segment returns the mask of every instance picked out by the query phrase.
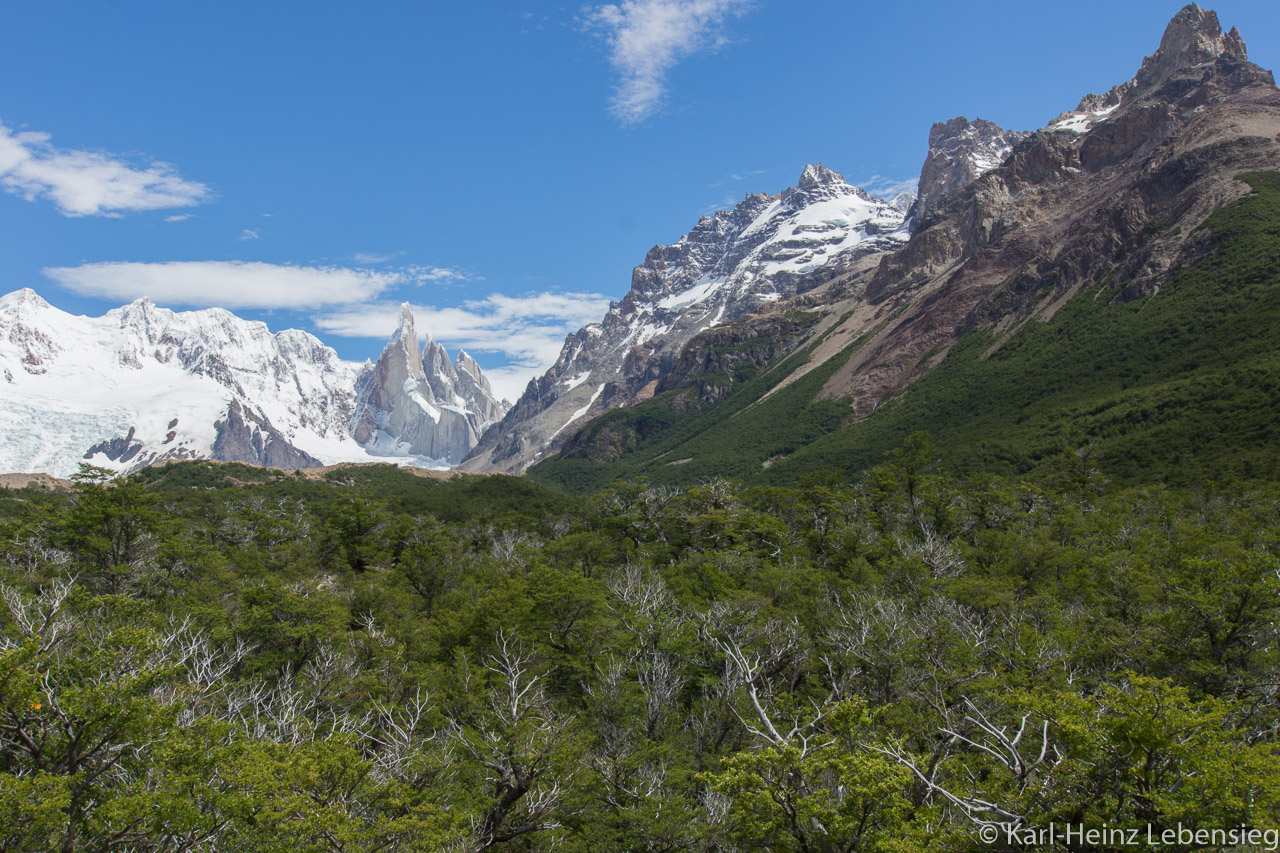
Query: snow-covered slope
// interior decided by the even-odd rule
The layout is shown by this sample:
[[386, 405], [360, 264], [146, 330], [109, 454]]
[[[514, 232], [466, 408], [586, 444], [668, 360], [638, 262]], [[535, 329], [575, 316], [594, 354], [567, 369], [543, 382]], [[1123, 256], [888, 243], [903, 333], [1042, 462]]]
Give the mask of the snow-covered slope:
[[[263, 323], [247, 321], [219, 308], [180, 313], [160, 308], [143, 299], [95, 318], [68, 314], [48, 304], [32, 290], [24, 289], [0, 297], [0, 471], [47, 472], [61, 477], [74, 473], [81, 461], [124, 472], [164, 459], [211, 458], [291, 468], [350, 461], [387, 461], [388, 442], [372, 443], [371, 454], [352, 434], [357, 406], [357, 386], [366, 387], [377, 368], [352, 366], [310, 334], [292, 329], [272, 334]], [[470, 407], [489, 386], [472, 359], [459, 355], [459, 370], [449, 365], [459, 389], [455, 408]], [[421, 454], [399, 435], [389, 437], [390, 447], [406, 463], [425, 464], [448, 455]], [[459, 459], [498, 414], [482, 400], [464, 449], [452, 451]], [[405, 397], [417, 389], [401, 389]]]
[[630, 292], [601, 320], [568, 337], [556, 364], [542, 377], [533, 381], [502, 424], [486, 434], [462, 467], [472, 470], [520, 471], [553, 449], [589, 418], [652, 393], [658, 380], [670, 370], [684, 345], [699, 331], [746, 314], [765, 303], [806, 291], [821, 279], [865, 256], [898, 247], [908, 239], [906, 212], [913, 197], [906, 195], [891, 202], [872, 197], [820, 163], [806, 166], [797, 185], [777, 195], [752, 194], [732, 209], [701, 218], [695, 228], [671, 246], [655, 246], [633, 273]]
[[477, 363], [463, 350], [452, 364], [444, 348], [428, 336], [420, 353], [412, 313], [407, 303], [402, 306], [400, 325], [374, 366], [362, 376], [357, 386], [356, 416], [353, 422], [353, 436], [372, 453], [387, 456], [412, 456], [428, 463], [451, 465], [460, 461], [474, 447], [487, 428], [505, 415], [511, 404], [497, 400]]

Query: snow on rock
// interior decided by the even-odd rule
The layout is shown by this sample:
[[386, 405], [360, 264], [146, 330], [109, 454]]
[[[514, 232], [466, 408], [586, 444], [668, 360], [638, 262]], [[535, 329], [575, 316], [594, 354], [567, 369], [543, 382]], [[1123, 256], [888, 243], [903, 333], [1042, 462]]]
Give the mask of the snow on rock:
[[410, 456], [449, 466], [462, 460], [489, 426], [502, 418], [511, 406], [494, 398], [489, 382], [475, 361], [462, 350], [452, 363], [443, 347], [428, 336], [420, 351], [411, 308], [406, 302], [401, 309], [400, 324], [377, 361], [357, 382], [355, 412], [351, 427], [352, 436], [372, 454], [380, 456]]
[[[426, 382], [415, 340], [406, 346], [400, 361], [384, 352], [377, 365], [358, 366], [342, 361], [334, 351], [306, 332], [290, 329], [272, 335], [264, 323], [247, 321], [219, 308], [177, 313], [142, 299], [98, 317], [76, 316], [55, 308], [28, 288], [0, 297], [0, 471], [45, 472], [66, 478], [85, 462], [124, 473], [165, 459], [210, 458], [288, 468], [374, 460], [443, 467], [461, 459], [488, 425], [500, 418], [507, 406], [493, 399], [486, 378], [472, 359], [461, 352], [456, 366], [432, 349], [431, 358], [443, 398]], [[420, 421], [462, 419], [467, 425], [448, 452], [410, 431], [397, 432], [391, 412], [416, 409]], [[396, 392], [379, 400], [384, 431], [357, 438], [374, 379]]]
[[294, 467], [370, 458], [346, 432], [352, 411], [356, 370], [308, 333], [291, 330], [272, 335], [263, 323], [245, 321], [221, 309], [174, 313], [142, 299], [97, 318], [71, 315], [52, 306], [28, 288], [0, 298], [0, 471], [40, 471], [66, 477], [85, 461], [117, 471], [132, 470], [162, 459], [217, 458]]
[[1097, 109], [1086, 109], [1064, 112], [1046, 126], [1045, 131], [1066, 131], [1079, 134], [1085, 134], [1096, 125], [1107, 118], [1119, 105], [1118, 101], [1110, 105]]
[[1012, 152], [1015, 145], [1030, 134], [1006, 130], [991, 122], [978, 118], [971, 121], [961, 115], [946, 122], [935, 123], [930, 130], [928, 154], [922, 167], [918, 187], [918, 195], [909, 217], [913, 226], [920, 224], [933, 212], [944, 199], [957, 193], [1003, 163]]
[[542, 377], [532, 382], [505, 420], [485, 436], [462, 467], [469, 470], [520, 471], [574, 432], [566, 426], [632, 401], [645, 388], [669, 371], [681, 349], [697, 332], [740, 317], [766, 303], [807, 291], [865, 255], [899, 247], [908, 239], [907, 212], [913, 198], [909, 193], [892, 201], [875, 198], [820, 163], [805, 166], [797, 185], [776, 195], [750, 194], [732, 209], [701, 217], [693, 229], [672, 245], [653, 247], [633, 273], [630, 291], [621, 302], [612, 305], [603, 320], [567, 337], [556, 364]]
[[606, 385], [602, 383], [596, 390], [585, 405], [584, 405], [571, 414], [568, 418], [551, 436], [553, 438], [560, 434], [567, 427], [580, 419], [587, 414], [591, 407], [600, 396]]

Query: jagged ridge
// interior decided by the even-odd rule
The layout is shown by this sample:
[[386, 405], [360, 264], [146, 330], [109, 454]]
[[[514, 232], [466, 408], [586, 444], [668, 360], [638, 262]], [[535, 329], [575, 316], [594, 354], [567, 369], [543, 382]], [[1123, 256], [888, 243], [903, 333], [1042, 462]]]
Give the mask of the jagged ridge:
[[428, 335], [420, 352], [411, 308], [406, 302], [401, 308], [400, 325], [374, 366], [362, 375], [356, 389], [357, 399], [352, 426], [353, 437], [371, 452], [380, 455], [417, 457], [448, 465], [458, 463], [474, 447], [488, 427], [503, 417], [511, 406], [495, 398], [488, 381], [476, 362], [462, 350], [451, 364], [445, 349]]
[[840, 174], [818, 163], [806, 167], [796, 185], [777, 195], [751, 194], [731, 210], [702, 217], [694, 228], [673, 245], [653, 247], [633, 273], [630, 291], [601, 320], [568, 337], [557, 361], [545, 375], [533, 381], [503, 422], [485, 436], [463, 465], [463, 469], [517, 472], [552, 450], [592, 415], [651, 397], [659, 380], [674, 367], [685, 344], [698, 332], [743, 315], [760, 306], [806, 292], [863, 258], [901, 245], [908, 238], [907, 217], [911, 196], [886, 202], [848, 184]]

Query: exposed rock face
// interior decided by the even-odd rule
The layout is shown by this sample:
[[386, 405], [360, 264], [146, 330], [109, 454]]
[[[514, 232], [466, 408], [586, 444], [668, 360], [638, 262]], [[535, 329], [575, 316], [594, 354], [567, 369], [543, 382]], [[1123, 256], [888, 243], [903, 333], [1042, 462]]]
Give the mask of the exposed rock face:
[[261, 416], [245, 411], [238, 400], [232, 400], [225, 418], [216, 421], [217, 436], [213, 445], [212, 458], [222, 461], [241, 462], [275, 468], [301, 468], [320, 467], [323, 463], [314, 457], [292, 446], [285, 437]]
[[1085, 95], [1075, 110], [1061, 113], [1046, 129], [1085, 133], [1105, 120], [1122, 105], [1144, 100], [1180, 105], [1184, 110], [1207, 103], [1211, 98], [1255, 84], [1275, 84], [1271, 73], [1247, 62], [1247, 48], [1237, 28], [1223, 35], [1215, 12], [1190, 4], [1179, 11], [1169, 23], [1156, 52], [1146, 58], [1133, 78], [1114, 87], [1103, 95], [1091, 94]]
[[685, 344], [696, 334], [767, 304], [815, 288], [865, 256], [901, 246], [907, 238], [906, 217], [909, 196], [888, 203], [846, 183], [840, 174], [818, 163], [805, 167], [796, 186], [775, 195], [750, 195], [733, 209], [702, 217], [696, 227], [673, 245], [653, 247], [633, 273], [630, 292], [602, 320], [568, 337], [555, 366], [531, 384], [505, 419], [485, 436], [462, 467], [466, 470], [520, 472], [559, 445], [592, 416], [652, 394], [655, 383], [672, 370]]
[[479, 417], [481, 434], [491, 425], [500, 421], [511, 407], [510, 403], [495, 396], [489, 381], [476, 361], [464, 350], [460, 350], [452, 366], [455, 370], [457, 379], [457, 392], [474, 410]]
[[1215, 12], [1203, 10], [1195, 4], [1189, 4], [1179, 11], [1169, 23], [1156, 53], [1146, 58], [1133, 81], [1136, 88], [1154, 93], [1172, 79], [1189, 77], [1220, 59], [1230, 63], [1243, 63], [1247, 61], [1247, 49], [1238, 29], [1234, 28], [1227, 34], [1223, 34]]
[[120, 462], [127, 462], [134, 458], [143, 448], [142, 443], [135, 440], [135, 428], [131, 427], [126, 435], [117, 437], [99, 443], [89, 448], [84, 455], [83, 459], [92, 459], [95, 455], [100, 454], [111, 461]]
[[868, 309], [841, 331], [852, 336], [874, 332], [824, 387], [827, 395], [852, 399], [857, 417], [864, 417], [934, 366], [958, 338], [978, 325], [1009, 333], [1030, 317], [1047, 317], [1081, 288], [1106, 282], [1112, 299], [1136, 299], [1155, 293], [1175, 268], [1190, 263], [1206, 250], [1205, 236], [1196, 229], [1214, 209], [1249, 190], [1233, 176], [1243, 171], [1280, 168], [1280, 97], [1270, 73], [1247, 62], [1243, 40], [1235, 30], [1223, 36], [1215, 15], [1191, 4], [1174, 16], [1156, 53], [1146, 59], [1136, 77], [1101, 96], [1087, 96], [1076, 111], [1065, 113], [1044, 129], [1018, 142], [1004, 163], [943, 200], [901, 251], [885, 257], [865, 287]]
[[713, 376], [721, 383], [732, 383], [734, 374], [745, 366], [763, 368], [789, 353], [819, 318], [819, 313], [767, 311], [742, 320], [707, 330], [694, 337], [685, 347], [672, 371], [660, 380], [655, 390], [659, 392], [686, 387], [701, 387], [700, 396], [715, 395], [715, 385], [708, 389], [707, 378]]
[[361, 377], [357, 385], [356, 412], [351, 424], [352, 437], [372, 453], [390, 456], [412, 456], [446, 464], [458, 463], [476, 444], [481, 436], [510, 406], [494, 398], [489, 383], [473, 359], [461, 351], [455, 364], [450, 362], [444, 348], [429, 337], [419, 352], [412, 311], [407, 303], [402, 306], [400, 325], [374, 366]]
[[962, 116], [932, 126], [929, 136], [929, 151], [921, 170], [916, 202], [910, 214], [914, 224], [922, 223], [942, 200], [964, 189], [984, 174], [1001, 165], [1012, 152], [1015, 145], [1030, 134], [1025, 132], [1004, 130], [994, 123], [979, 118], [971, 121]]

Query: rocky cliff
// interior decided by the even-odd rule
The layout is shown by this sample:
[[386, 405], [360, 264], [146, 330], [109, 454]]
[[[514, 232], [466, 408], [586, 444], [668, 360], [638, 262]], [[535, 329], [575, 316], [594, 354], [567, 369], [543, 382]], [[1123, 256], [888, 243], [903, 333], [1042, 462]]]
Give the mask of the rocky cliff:
[[1079, 107], [1019, 141], [1005, 161], [941, 203], [901, 250], [885, 257], [867, 280], [860, 298], [868, 308], [847, 332], [872, 335], [825, 387], [826, 395], [851, 398], [858, 416], [863, 418], [935, 365], [960, 336], [979, 325], [1011, 330], [1031, 316], [1048, 317], [1081, 288], [1105, 282], [1110, 299], [1134, 299], [1157, 292], [1172, 270], [1193, 260], [1207, 245], [1199, 226], [1215, 208], [1249, 191], [1235, 176], [1242, 171], [1280, 168], [1280, 98], [1271, 73], [1248, 62], [1239, 32], [1223, 33], [1215, 14], [1192, 4], [1172, 19], [1155, 54], [1146, 58], [1135, 77], [1100, 96], [1086, 95]]
[[980, 119], [970, 121], [963, 116], [934, 124], [929, 133], [929, 149], [920, 174], [916, 200], [910, 212], [910, 219], [914, 228], [922, 224], [944, 199], [961, 191], [984, 174], [1000, 166], [1009, 156], [1017, 143], [1029, 136], [1026, 132], [1008, 131], [991, 122]]

